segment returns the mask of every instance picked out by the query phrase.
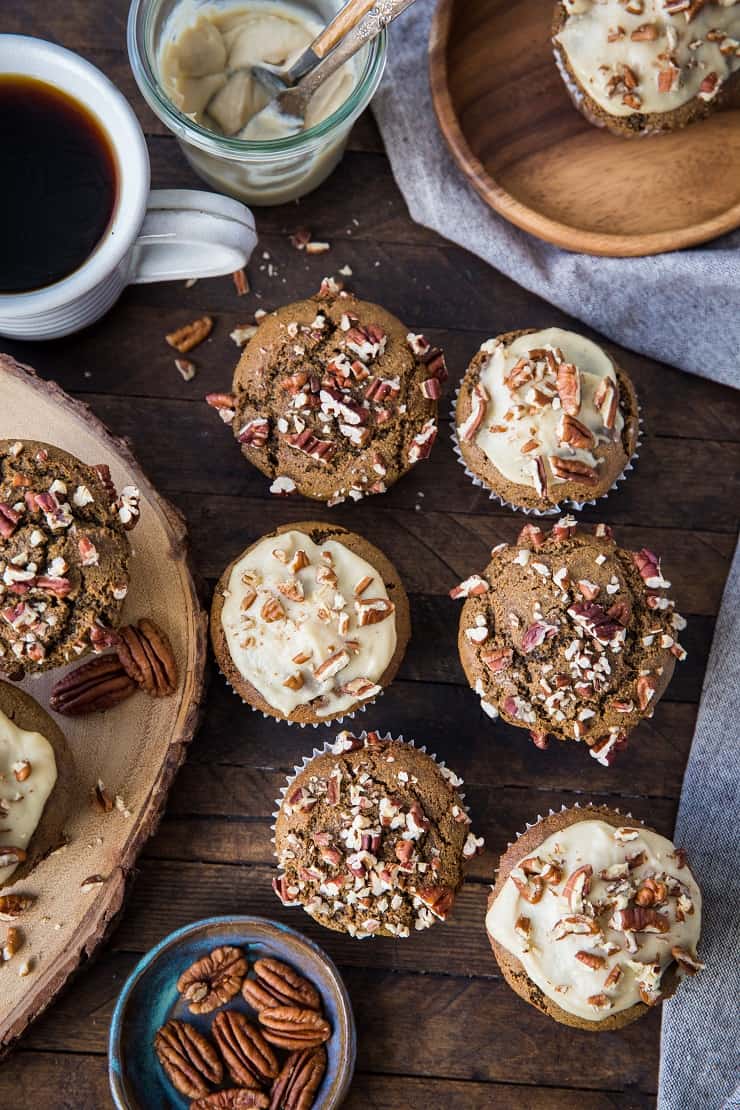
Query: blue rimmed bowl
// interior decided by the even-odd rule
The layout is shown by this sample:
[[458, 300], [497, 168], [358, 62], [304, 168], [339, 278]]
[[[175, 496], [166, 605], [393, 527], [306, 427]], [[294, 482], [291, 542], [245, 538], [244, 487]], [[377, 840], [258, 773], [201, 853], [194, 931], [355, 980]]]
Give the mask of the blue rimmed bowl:
[[[324, 1012], [334, 1031], [326, 1046], [328, 1061], [327, 1070], [314, 1104], [314, 1110], [334, 1110], [346, 1097], [354, 1071], [356, 1054], [356, 1030], [348, 994], [335, 965], [317, 944], [285, 925], [255, 916], [208, 918], [172, 932], [140, 960], [126, 982], [115, 1007], [109, 1037], [109, 1078], [114, 1104], [121, 1110], [188, 1110], [191, 1101], [175, 1091], [159, 1063], [153, 1047], [155, 1033], [170, 1018], [188, 1021], [207, 1035], [216, 1012], [193, 1016], [177, 992], [176, 983], [182, 971], [221, 945], [232, 945], [242, 948], [251, 961], [268, 956], [285, 961], [313, 983], [321, 995]], [[239, 1009], [250, 1017], [255, 1016], [239, 994], [224, 1009]]]

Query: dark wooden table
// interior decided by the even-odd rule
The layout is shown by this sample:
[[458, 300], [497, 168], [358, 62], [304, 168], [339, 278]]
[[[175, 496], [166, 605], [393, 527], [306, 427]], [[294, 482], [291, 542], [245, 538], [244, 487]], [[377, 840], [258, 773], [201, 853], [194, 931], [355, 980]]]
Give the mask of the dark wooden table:
[[[514, 833], [549, 808], [590, 798], [620, 807], [671, 835], [714, 623], [735, 540], [740, 442], [740, 402], [733, 392], [617, 349], [640, 390], [647, 432], [638, 466], [628, 483], [584, 519], [611, 521], [626, 547], [650, 546], [664, 555], [665, 571], [690, 626], [682, 638], [690, 653], [652, 719], [640, 727], [613, 769], [604, 769], [575, 744], [538, 752], [521, 732], [485, 719], [463, 677], [455, 647], [459, 605], [447, 597], [455, 582], [484, 566], [492, 543], [513, 539], [526, 518], [498, 509], [470, 483], [452, 455], [446, 420], [431, 459], [383, 497], [317, 514], [361, 532], [384, 549], [399, 568], [411, 597], [414, 635], [398, 681], [361, 722], [424, 742], [465, 778], [477, 832], [486, 836], [487, 852], [477, 859], [450, 922], [400, 943], [384, 939], [356, 942], [321, 929], [299, 911], [283, 909], [271, 892], [270, 812], [284, 775], [319, 735], [278, 725], [244, 709], [214, 672], [202, 727], [176, 782], [160, 829], [145, 851], [124, 917], [93, 965], [83, 970], [0, 1069], [0, 1106], [33, 1106], [35, 1110], [98, 1110], [109, 1105], [105, 1042], [116, 995], [138, 956], [177, 926], [211, 914], [259, 913], [286, 920], [319, 941], [340, 965], [351, 995], [359, 1030], [359, 1056], [350, 1108], [477, 1110], [484, 1107], [601, 1109], [653, 1106], [657, 1083], [660, 1014], [654, 1013], [623, 1031], [594, 1037], [558, 1026], [523, 1003], [502, 981], [483, 930], [484, 909], [496, 859]], [[257, 213], [261, 243], [248, 270], [253, 292], [239, 299], [229, 278], [130, 289], [107, 319], [83, 334], [48, 345], [1, 342], [1, 346], [88, 403], [115, 433], [129, 437], [145, 470], [188, 519], [197, 570], [210, 586], [239, 550], [278, 524], [318, 516], [308, 502], [270, 498], [264, 478], [242, 461], [229, 434], [202, 401], [203, 393], [227, 387], [237, 354], [228, 332], [256, 311], [311, 294], [324, 274], [351, 266], [350, 284], [361, 296], [381, 303], [446, 349], [454, 383], [481, 342], [493, 334], [530, 326], [580, 326], [472, 256], [411, 223], [372, 122], [365, 117], [356, 128], [347, 157], [330, 181], [302, 203]], [[2, 29], [58, 40], [101, 66], [128, 94], [147, 132], [156, 186], [199, 186], [175, 145], [138, 96], [125, 56], [125, 0], [30, 0], [3, 8]], [[194, 353], [199, 375], [186, 385], [176, 370], [163, 334], [206, 311], [217, 319], [212, 338]], [[301, 224], [332, 244], [331, 254], [310, 258], [293, 250], [287, 235]]]

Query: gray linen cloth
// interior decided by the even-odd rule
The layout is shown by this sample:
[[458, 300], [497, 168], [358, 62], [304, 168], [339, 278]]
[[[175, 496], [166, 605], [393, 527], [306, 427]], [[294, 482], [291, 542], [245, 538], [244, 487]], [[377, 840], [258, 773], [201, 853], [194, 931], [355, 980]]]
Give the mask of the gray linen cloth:
[[392, 26], [387, 72], [373, 105], [395, 176], [414, 220], [465, 247], [532, 292], [578, 318], [621, 345], [677, 367], [731, 385], [740, 386], [740, 230], [693, 249], [644, 258], [624, 259], [598, 258], [563, 251], [521, 231], [493, 212], [467, 183], [447, 147], [438, 126], [429, 90], [427, 49], [434, 0], [419, 0]]
[[[428, 83], [427, 46], [434, 0], [419, 0], [392, 29], [388, 71], [373, 105], [393, 171], [413, 218], [487, 260], [513, 280], [619, 343], [680, 368], [732, 386], [740, 387], [740, 231], [691, 250], [647, 258], [607, 259], [564, 252], [526, 234], [492, 212], [467, 183], [448, 150], [436, 123]], [[675, 835], [677, 843], [686, 847], [704, 893], [704, 930], [699, 956], [708, 967], [663, 1007], [659, 1106], [661, 1110], [713, 1110], [740, 1106], [740, 1047], [738, 1043], [740, 870], [737, 851], [740, 802], [738, 735], [740, 728], [740, 548], [738, 544], [724, 597], [708, 666], [695, 736], [685, 776]]]

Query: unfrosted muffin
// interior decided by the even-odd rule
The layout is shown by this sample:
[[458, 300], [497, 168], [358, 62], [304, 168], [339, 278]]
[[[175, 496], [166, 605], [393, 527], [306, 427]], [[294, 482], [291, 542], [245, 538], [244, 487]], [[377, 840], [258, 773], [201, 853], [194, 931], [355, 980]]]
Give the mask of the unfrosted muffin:
[[450, 592], [452, 597], [466, 598], [460, 621], [458, 648], [468, 681], [481, 700], [481, 707], [491, 716], [528, 730], [537, 747], [547, 747], [548, 736], [585, 742], [591, 756], [608, 766], [640, 720], [650, 716], [669, 683], [677, 660], [687, 656], [676, 637], [686, 624], [666, 594], [671, 584], [663, 578], [659, 558], [647, 548], [635, 553], [618, 547], [607, 525], [595, 525], [592, 532], [577, 526], [573, 517], [564, 517], [547, 533], [533, 524], [525, 526], [514, 545], [498, 544], [482, 577], [475, 574]]
[[299, 905], [322, 925], [361, 938], [376, 935], [403, 937], [447, 918], [463, 880], [463, 864], [480, 850], [484, 842], [470, 831], [470, 820], [458, 789], [463, 781], [425, 752], [404, 741], [380, 737], [375, 731], [358, 736], [342, 731], [334, 744], [317, 754], [289, 781], [277, 815], [274, 838], [280, 873], [273, 886], [285, 905]]
[[501, 858], [496, 884], [489, 898], [486, 927], [498, 964], [510, 987], [525, 1000], [562, 1024], [596, 1032], [621, 1028], [647, 1013], [650, 1008], [673, 994], [680, 979], [704, 968], [695, 955], [701, 931], [701, 893], [682, 851], [658, 833], [604, 806], [564, 809], [539, 820], [518, 837]]
[[297, 493], [332, 505], [384, 492], [419, 461], [429, 456], [437, 434], [437, 403], [446, 374], [444, 355], [422, 336], [409, 333], [398, 319], [377, 305], [355, 299], [329, 280], [316, 297], [280, 308], [266, 317], [245, 348], [234, 374], [232, 394], [210, 394], [206, 399], [231, 426], [246, 458], [272, 479], [272, 494]]
[[225, 571], [216, 587], [211, 614], [211, 637], [217, 661], [228, 682], [247, 704], [275, 718], [303, 724], [328, 723], [371, 703], [394, 678], [404, 654], [410, 633], [409, 603], [399, 576], [392, 564], [373, 544], [340, 527], [312, 521], [283, 526], [250, 546]]
[[110, 646], [128, 585], [129, 544], [125, 533], [138, 518], [138, 490], [129, 485], [117, 496], [107, 465], [88, 466], [64, 450], [41, 442], [0, 440], [0, 670], [16, 678], [61, 666], [91, 651]]
[[625, 137], [678, 129], [709, 114], [740, 81], [740, 11], [735, 0], [629, 0], [559, 0], [555, 7], [553, 40], [557, 64], [574, 104], [591, 123]]
[[467, 469], [496, 495], [513, 506], [547, 512], [564, 500], [580, 502], [604, 495], [625, 470], [636, 448], [639, 430], [639, 413], [634, 389], [628, 376], [601, 347], [577, 333], [551, 328], [506, 333], [483, 344], [463, 379], [456, 407], [456, 434], [460, 452]]
[[0, 681], [0, 887], [24, 878], [37, 862], [61, 843], [64, 823], [69, 815], [74, 787], [73, 763], [63, 733], [52, 719], [32, 697], [16, 687]]

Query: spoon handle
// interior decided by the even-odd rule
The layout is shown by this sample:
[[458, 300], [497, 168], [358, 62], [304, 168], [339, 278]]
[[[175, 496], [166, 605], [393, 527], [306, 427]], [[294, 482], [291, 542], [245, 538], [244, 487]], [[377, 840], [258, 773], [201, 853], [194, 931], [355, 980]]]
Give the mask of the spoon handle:
[[292, 91], [300, 91], [301, 97], [310, 97], [318, 87], [366, 44], [378, 35], [380, 31], [411, 5], [416, 0], [375, 0], [373, 5], [356, 25], [349, 30], [330, 53], [320, 61], [316, 67], [300, 79]]
[[349, 0], [328, 25], [324, 29], [311, 45], [312, 52], [320, 59], [325, 57], [345, 36], [375, 5], [375, 0]]

